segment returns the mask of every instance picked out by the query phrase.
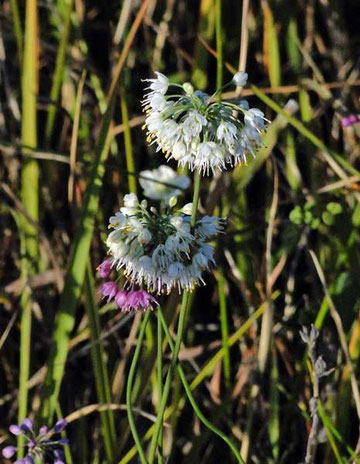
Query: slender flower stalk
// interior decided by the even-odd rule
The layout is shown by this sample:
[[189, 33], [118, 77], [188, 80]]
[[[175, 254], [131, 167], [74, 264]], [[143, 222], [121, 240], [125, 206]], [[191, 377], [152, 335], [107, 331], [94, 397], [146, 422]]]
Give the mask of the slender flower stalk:
[[135, 351], [128, 376], [126, 392], [126, 401], [128, 418], [131, 430], [140, 459], [142, 464], [147, 464], [146, 456], [139, 437], [136, 427], [132, 409], [131, 397], [133, 381], [141, 349], [142, 343], [145, 333], [146, 327], [148, 323], [150, 315], [150, 310], [146, 311], [141, 325], [139, 334], [136, 346]]
[[[166, 379], [160, 404], [158, 413], [150, 446], [149, 457], [149, 464], [153, 464], [155, 458], [156, 448], [161, 427], [163, 421], [163, 417], [166, 405], [170, 390], [171, 383], [178, 357], [185, 327], [185, 318], [188, 305], [190, 292], [186, 289], [183, 293], [176, 338], [170, 366]], [[194, 177], [194, 186], [193, 201], [191, 219], [191, 225], [196, 225], [196, 220], [197, 210], [200, 192], [200, 174], [198, 171]]]
[[[157, 382], [158, 404], [160, 405], [162, 397], [163, 387], [162, 357], [162, 350], [163, 338], [162, 329], [161, 310], [160, 305], [157, 309]], [[158, 441], [158, 464], [163, 464], [163, 427], [161, 423]]]

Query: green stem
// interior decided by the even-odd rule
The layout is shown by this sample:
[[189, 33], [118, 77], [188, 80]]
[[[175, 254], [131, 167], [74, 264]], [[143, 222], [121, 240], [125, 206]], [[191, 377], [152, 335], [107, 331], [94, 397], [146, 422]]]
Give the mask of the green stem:
[[200, 192], [201, 174], [197, 171], [195, 171], [194, 178], [194, 189], [192, 206], [191, 217], [191, 227], [194, 228], [196, 221], [197, 212], [199, 199]]
[[140, 459], [142, 464], [147, 464], [147, 462], [143, 448], [138, 434], [136, 428], [132, 409], [131, 398], [132, 389], [133, 381], [136, 369], [137, 362], [140, 354], [142, 342], [144, 337], [147, 324], [148, 323], [151, 311], [147, 310], [141, 325], [136, 347], [135, 351], [130, 368], [127, 384], [126, 393], [126, 399], [127, 411], [129, 423], [131, 430]]
[[59, 46], [56, 61], [52, 86], [50, 93], [50, 97], [51, 103], [48, 111], [45, 129], [45, 142], [46, 146], [49, 146], [50, 140], [52, 135], [59, 96], [64, 73], [64, 68], [65, 62], [71, 23], [71, 15], [73, 8], [73, 0], [68, 0], [65, 12], [63, 28], [60, 38]]
[[12, 13], [13, 21], [14, 34], [16, 38], [16, 40], [18, 51], [20, 66], [21, 69], [23, 57], [23, 44], [22, 29], [19, 10], [18, 4], [17, 0], [10, 0], [11, 9]]
[[[124, 142], [125, 148], [126, 164], [128, 173], [136, 173], [132, 144], [131, 136], [131, 132], [129, 124], [129, 118], [124, 88], [120, 88], [120, 94], [121, 110], [122, 118], [124, 126]], [[129, 192], [137, 194], [137, 190], [136, 177], [132, 174], [128, 174], [128, 182]]]
[[[175, 342], [175, 346], [169, 370], [166, 378], [162, 397], [160, 403], [156, 421], [154, 425], [154, 433], [151, 441], [149, 455], [149, 463], [153, 464], [155, 456], [159, 435], [163, 420], [163, 417], [170, 390], [171, 382], [175, 368], [183, 336], [185, 324], [185, 317], [189, 299], [190, 292], [186, 290], [183, 293], [182, 302], [180, 312], [177, 334]], [[201, 174], [196, 170], [194, 177], [194, 186], [193, 201], [191, 217], [191, 226], [194, 227], [196, 221], [198, 202], [199, 202]]]
[[[162, 396], [163, 385], [162, 384], [162, 344], [163, 340], [162, 333], [162, 325], [161, 320], [158, 312], [157, 319], [157, 378], [158, 400], [159, 404], [160, 404]], [[163, 428], [161, 423], [161, 425], [158, 442], [158, 464], [163, 464]]]
[[[36, 228], [25, 217], [21, 219], [21, 278], [23, 286], [22, 296], [20, 301], [22, 310], [21, 324], [20, 359], [18, 410], [18, 418], [19, 424], [26, 417], [28, 408], [28, 380], [30, 368], [31, 327], [32, 311], [31, 292], [28, 286], [28, 280], [38, 267], [39, 249], [38, 234]], [[34, 149], [37, 145], [37, 119], [36, 102], [38, 90], [37, 84], [38, 80], [37, 45], [38, 34], [37, 11], [37, 0], [27, 0], [26, 5], [25, 30], [24, 38], [25, 44], [21, 79], [22, 89], [22, 125], [21, 129], [22, 145]], [[38, 221], [39, 211], [39, 193], [38, 188], [39, 170], [37, 160], [27, 160], [23, 162], [21, 177], [21, 199], [24, 207], [34, 221]], [[23, 437], [18, 436], [18, 458], [23, 457]], [[28, 151], [23, 148], [24, 154]]]
[[[221, 0], [216, 0], [216, 25], [215, 23], [216, 31], [216, 38], [217, 60], [217, 89], [221, 89], [222, 85], [223, 76], [223, 57], [222, 48], [223, 50], [222, 43], [222, 32], [221, 27], [222, 29], [221, 8]], [[221, 100], [221, 92], [219, 92], [218, 99]]]
[[[85, 296], [86, 302], [85, 306], [89, 323], [91, 343], [91, 354], [98, 400], [102, 404], [107, 404], [111, 403], [111, 398], [109, 380], [107, 369], [104, 359], [104, 355], [100, 339], [101, 335], [100, 323], [98, 309], [94, 297], [95, 290], [94, 285], [94, 279], [90, 262], [88, 262], [85, 278]], [[114, 446], [116, 438], [116, 434], [113, 411], [108, 410], [106, 411], [101, 411], [100, 415], [106, 455], [109, 462], [113, 461], [115, 451]]]
[[[191, 391], [189, 383], [187, 382], [185, 374], [179, 362], [176, 366], [180, 377], [189, 400], [196, 414], [206, 427], [207, 427], [214, 433], [223, 439], [229, 446], [236, 457], [239, 463], [244, 464], [244, 462], [238, 450], [228, 437], [220, 430], [208, 421], [199, 408], [197, 404]], [[160, 305], [157, 309], [159, 318], [161, 322], [166, 336], [170, 347], [173, 353], [175, 349], [173, 341], [168, 328], [163, 314]]]
[[222, 345], [224, 349], [224, 357], [223, 362], [225, 382], [227, 389], [230, 389], [231, 368], [230, 358], [229, 341], [228, 321], [225, 288], [225, 281], [222, 267], [219, 267], [217, 281], [218, 279], [219, 303], [220, 313], [220, 317], [222, 340]]

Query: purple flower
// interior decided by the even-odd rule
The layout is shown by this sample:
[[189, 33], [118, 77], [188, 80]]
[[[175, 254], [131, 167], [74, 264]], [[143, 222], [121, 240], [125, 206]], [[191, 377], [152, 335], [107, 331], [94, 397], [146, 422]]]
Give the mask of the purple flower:
[[126, 291], [121, 290], [116, 293], [115, 300], [117, 307], [122, 310], [127, 310], [128, 304], [127, 298], [128, 294]]
[[67, 426], [67, 422], [66, 420], [62, 418], [63, 419], [58, 420], [55, 425], [54, 428], [55, 433], [59, 433], [63, 431], [66, 427]]
[[114, 281], [109, 281], [107, 282], [106, 282], [101, 286], [99, 290], [103, 295], [104, 298], [107, 297], [107, 302], [110, 302], [115, 296], [118, 290], [117, 286]]
[[145, 291], [139, 290], [140, 291], [130, 292], [128, 295], [128, 303], [129, 309], [135, 309], [133, 310], [141, 309], [145, 310], [150, 306], [152, 302], [158, 305], [158, 303], [156, 299], [151, 295]]
[[9, 430], [12, 434], [17, 436], [18, 435], [22, 434], [23, 432], [22, 428], [20, 426], [13, 424], [11, 426], [10, 424]]
[[40, 427], [39, 432], [40, 435], [46, 435], [48, 432], [48, 428], [45, 424], [44, 426]]
[[22, 423], [20, 427], [23, 431], [27, 432], [29, 431], [33, 431], [33, 425], [32, 421], [28, 418], [25, 418]]
[[142, 310], [146, 310], [153, 303], [158, 304], [157, 300], [151, 295], [148, 292], [141, 290], [129, 292], [122, 290], [117, 292], [115, 297], [115, 301], [119, 309], [123, 311], [137, 310], [141, 309]]
[[17, 448], [13, 446], [6, 446], [2, 451], [2, 455], [6, 458], [11, 458], [16, 452]]
[[359, 119], [357, 115], [353, 114], [350, 114], [350, 115], [341, 119], [341, 123], [343, 127], [349, 127], [356, 123]]
[[27, 455], [24, 459], [24, 463], [27, 464], [35, 464], [35, 462], [33, 458], [29, 455]]
[[59, 441], [60, 444], [65, 445], [69, 443], [69, 440], [66, 438], [61, 438]]
[[[9, 428], [10, 432], [16, 435], [24, 434], [27, 440], [24, 447], [26, 456], [22, 459], [16, 460], [14, 464], [35, 464], [35, 458], [40, 454], [44, 456], [48, 456], [54, 464], [65, 464], [64, 454], [62, 450], [57, 448], [69, 442], [66, 438], [57, 439], [55, 436], [64, 430], [67, 425], [67, 421], [63, 419], [58, 420], [53, 427], [49, 430], [47, 426], [41, 426], [37, 434], [34, 431], [32, 420], [26, 418], [20, 426], [16, 425], [11, 425]], [[17, 450], [16, 446], [7, 446], [2, 451], [2, 455], [6, 458], [10, 458], [14, 456]]]
[[60, 449], [56, 449], [58, 450], [54, 450], [54, 457], [55, 459], [54, 464], [65, 464], [65, 459], [64, 452]]
[[112, 262], [109, 260], [105, 260], [99, 265], [97, 269], [101, 278], [108, 278], [110, 274], [111, 270]]

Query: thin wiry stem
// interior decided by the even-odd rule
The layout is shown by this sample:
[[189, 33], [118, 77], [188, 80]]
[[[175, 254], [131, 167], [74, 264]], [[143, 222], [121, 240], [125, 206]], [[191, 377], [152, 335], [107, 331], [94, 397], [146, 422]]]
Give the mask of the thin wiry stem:
[[[156, 422], [154, 428], [154, 433], [151, 441], [149, 455], [149, 463], [153, 464], [155, 457], [158, 439], [165, 409], [170, 390], [171, 383], [182, 341], [185, 324], [185, 317], [189, 299], [190, 292], [186, 289], [183, 293], [182, 302], [181, 306], [176, 339], [172, 358], [169, 370], [165, 381], [162, 398], [160, 404]], [[194, 185], [193, 202], [191, 218], [191, 226], [195, 227], [200, 190], [201, 174], [196, 170], [194, 177]]]
[[142, 343], [144, 337], [147, 324], [148, 323], [151, 311], [147, 310], [145, 314], [144, 318], [140, 327], [140, 331], [137, 342], [135, 351], [130, 368], [127, 384], [126, 393], [126, 397], [127, 411], [129, 423], [131, 430], [140, 459], [142, 464], [147, 464], [145, 453], [143, 448], [136, 428], [132, 409], [131, 398], [133, 379], [135, 374], [137, 362], [140, 354]]
[[[162, 382], [162, 344], [163, 340], [162, 331], [162, 325], [159, 313], [158, 312], [157, 319], [157, 381], [158, 399], [158, 403], [160, 404], [162, 396], [163, 387]], [[158, 441], [158, 463], [161, 464], [163, 463], [163, 428], [161, 423], [161, 426]]]

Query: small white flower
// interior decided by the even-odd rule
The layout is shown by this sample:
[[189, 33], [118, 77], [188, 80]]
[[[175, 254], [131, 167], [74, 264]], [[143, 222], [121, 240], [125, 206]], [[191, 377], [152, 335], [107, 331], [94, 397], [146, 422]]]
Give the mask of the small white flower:
[[242, 87], [246, 85], [248, 78], [248, 74], [244, 72], [240, 71], [236, 73], [233, 78], [233, 82], [234, 82], [236, 86], [238, 86]]
[[137, 238], [140, 244], [144, 245], [150, 242], [152, 238], [152, 233], [151, 235], [150, 231], [145, 228], [144, 227], [138, 235]]
[[214, 172], [215, 168], [221, 170], [225, 168], [225, 152], [224, 148], [220, 145], [214, 142], [210, 141], [211, 142], [203, 142], [199, 144], [196, 155], [194, 159], [193, 164], [194, 168], [204, 173], [209, 174], [210, 169]]
[[169, 201], [171, 197], [176, 197], [180, 195], [184, 189], [188, 187], [190, 183], [190, 179], [184, 175], [179, 175], [172, 169], [168, 166], [162, 164], [160, 167], [151, 171], [149, 170], [140, 172], [139, 182], [144, 191], [145, 196], [154, 200], [160, 200]]
[[222, 121], [219, 125], [217, 129], [216, 135], [220, 142], [224, 141], [228, 144], [229, 144], [233, 145], [235, 142], [237, 138], [238, 131], [236, 127], [233, 123], [229, 122], [226, 122]]
[[250, 108], [246, 113], [244, 119], [245, 124], [254, 128], [259, 131], [261, 131], [265, 128], [265, 124], [264, 113], [260, 110], [256, 108]]
[[192, 212], [193, 203], [188, 203], [179, 211], [186, 215], [190, 216]]
[[156, 79], [148, 79], [144, 80], [147, 82], [151, 82], [151, 84], [149, 87], [152, 91], [161, 93], [162, 94], [166, 94], [169, 85], [169, 81], [167, 77], [161, 73], [157, 71], [155, 71], [155, 73], [157, 77]]
[[148, 99], [148, 103], [152, 110], [157, 111], [162, 111], [166, 106], [166, 100], [163, 94], [159, 92], [154, 92], [152, 96]]
[[182, 126], [184, 133], [187, 139], [191, 140], [191, 137], [197, 137], [201, 133], [202, 129], [206, 126], [208, 122], [206, 118], [202, 115], [196, 111], [190, 111], [188, 115], [184, 121], [183, 120]]
[[115, 216], [110, 217], [109, 222], [109, 227], [121, 227], [126, 225], [127, 221], [127, 220], [124, 214], [123, 215], [120, 211], [116, 213]]

